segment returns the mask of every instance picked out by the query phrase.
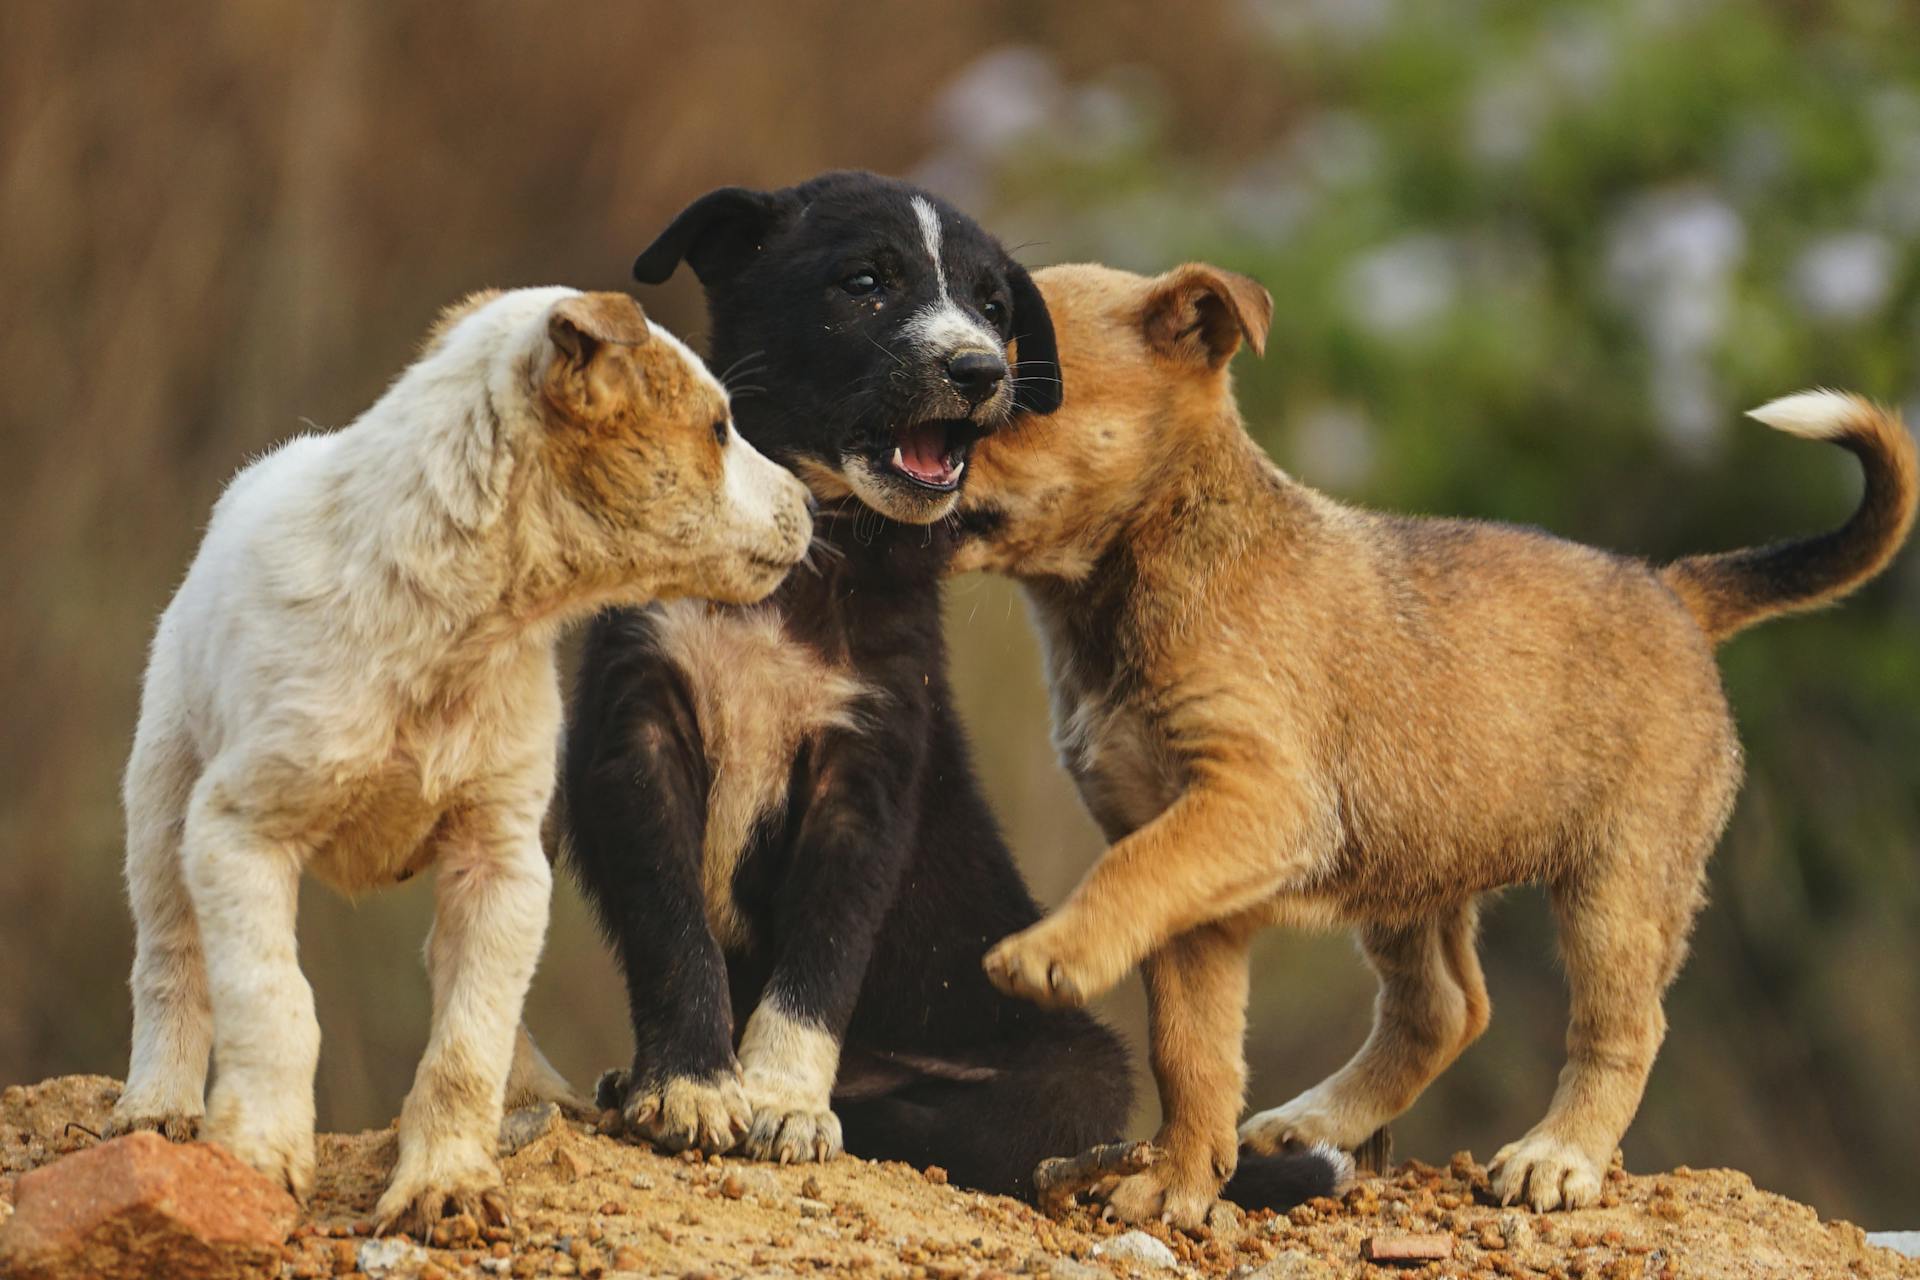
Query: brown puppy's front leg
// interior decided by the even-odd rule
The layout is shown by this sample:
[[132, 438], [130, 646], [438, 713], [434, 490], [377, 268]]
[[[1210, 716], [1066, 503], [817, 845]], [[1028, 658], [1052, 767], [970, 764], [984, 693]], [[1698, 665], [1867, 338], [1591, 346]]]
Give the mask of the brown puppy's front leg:
[[1328, 841], [1318, 834], [1328, 827], [1288, 784], [1252, 779], [1237, 787], [1196, 782], [1156, 819], [1109, 847], [1061, 907], [1037, 924], [998, 943], [983, 960], [989, 979], [1005, 993], [1055, 1007], [1080, 1006], [1109, 990], [1150, 951], [1198, 925], [1230, 917], [1262, 903], [1311, 868]]
[[1152, 1167], [1121, 1180], [1106, 1199], [1113, 1212], [1128, 1223], [1159, 1217], [1186, 1230], [1202, 1225], [1237, 1161], [1236, 1121], [1245, 1090], [1244, 1039], [1252, 925], [1234, 922], [1201, 927], [1174, 939], [1142, 963], [1148, 990], [1152, 1064], [1162, 1103], [1163, 1122], [1154, 1143], [1164, 1154]]

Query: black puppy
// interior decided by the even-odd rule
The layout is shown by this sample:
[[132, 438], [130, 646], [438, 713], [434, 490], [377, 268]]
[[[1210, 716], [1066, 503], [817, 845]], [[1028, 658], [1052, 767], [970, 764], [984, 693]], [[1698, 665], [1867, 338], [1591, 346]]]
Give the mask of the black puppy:
[[[685, 209], [636, 262], [636, 277], [657, 284], [687, 261], [708, 292], [712, 365], [769, 393], [741, 392], [734, 407], [740, 433], [805, 478], [822, 504], [815, 572], [796, 572], [770, 602], [747, 610], [690, 603], [604, 615], [591, 630], [572, 710], [563, 781], [571, 862], [623, 962], [637, 1044], [633, 1068], [602, 1080], [602, 1099], [649, 1141], [784, 1160], [827, 1158], [845, 1146], [861, 1156], [941, 1164], [963, 1185], [1020, 1194], [1037, 1161], [1119, 1135], [1131, 1104], [1126, 1057], [1118, 1038], [1083, 1012], [1047, 1012], [997, 993], [980, 969], [987, 948], [1039, 918], [973, 776], [947, 683], [939, 591], [948, 542], [931, 527], [954, 509], [972, 445], [1015, 413], [1048, 415], [1062, 397], [1051, 322], [1026, 272], [970, 218], [912, 186], [864, 173], [832, 173], [783, 191], [717, 190]], [[1305, 1157], [1283, 1166], [1305, 1177], [1291, 1199], [1326, 1189], [1326, 1163]]]
[[571, 862], [623, 962], [637, 1044], [632, 1070], [602, 1081], [602, 1099], [649, 1141], [785, 1160], [828, 1158], [845, 1146], [861, 1156], [941, 1164], [963, 1185], [1019, 1193], [1037, 1161], [1119, 1135], [1131, 1106], [1126, 1054], [1116, 1036], [1084, 1013], [1050, 1013], [997, 993], [980, 970], [988, 946], [1039, 917], [975, 781], [948, 688], [939, 596], [946, 543], [927, 527], [954, 509], [972, 444], [1018, 411], [1049, 414], [1061, 401], [1050, 320], [1027, 274], [970, 218], [909, 185], [861, 173], [834, 173], [782, 191], [715, 190], [682, 212], [635, 264], [638, 279], [657, 284], [686, 260], [708, 290], [712, 365], [769, 391], [736, 398], [740, 433], [805, 478], [823, 504], [815, 569], [794, 574], [769, 603], [748, 610], [699, 604], [606, 614], [590, 630], [572, 710], [563, 781]]

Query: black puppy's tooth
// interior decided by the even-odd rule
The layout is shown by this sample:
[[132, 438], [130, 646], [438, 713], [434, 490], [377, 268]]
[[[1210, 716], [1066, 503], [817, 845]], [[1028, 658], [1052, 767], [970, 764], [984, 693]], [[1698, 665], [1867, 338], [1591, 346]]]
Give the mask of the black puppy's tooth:
[[[947, 682], [940, 590], [948, 533], [884, 517], [935, 518], [950, 509], [973, 443], [1018, 408], [1047, 413], [1060, 403], [1051, 321], [1025, 272], [973, 221], [924, 191], [866, 173], [832, 173], [780, 192], [723, 189], [693, 203], [638, 259], [636, 275], [657, 282], [685, 259], [707, 287], [715, 368], [752, 356], [759, 394], [734, 405], [739, 433], [803, 474], [833, 472], [880, 511], [819, 522], [814, 572], [793, 575], [768, 603], [748, 611], [683, 604], [605, 615], [592, 626], [574, 701], [564, 778], [572, 864], [622, 960], [637, 1044], [628, 1090], [666, 1075], [699, 1075], [732, 1063], [738, 1033], [747, 1094], [755, 1099], [755, 1054], [777, 1045], [791, 1074], [832, 1092], [849, 1152], [943, 1166], [963, 1185], [1019, 1194], [1038, 1160], [1118, 1136], [1131, 1107], [1128, 1061], [1118, 1038], [1081, 1010], [1047, 1011], [997, 992], [980, 967], [988, 947], [1040, 918], [976, 783]], [[756, 1115], [756, 1131], [771, 1132], [779, 1115]]]

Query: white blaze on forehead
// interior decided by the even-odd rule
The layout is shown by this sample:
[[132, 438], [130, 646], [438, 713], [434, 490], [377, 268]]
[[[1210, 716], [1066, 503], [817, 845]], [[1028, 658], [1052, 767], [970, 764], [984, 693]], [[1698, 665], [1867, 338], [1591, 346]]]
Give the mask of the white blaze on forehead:
[[927, 198], [914, 195], [911, 204], [920, 227], [923, 244], [935, 270], [939, 298], [912, 316], [905, 327], [913, 341], [924, 349], [947, 355], [970, 349], [1000, 350], [1003, 345], [998, 334], [955, 302], [950, 294], [942, 256], [943, 237], [938, 213]]
[[945, 301], [948, 297], [948, 288], [942, 258], [942, 233], [937, 212], [928, 200], [921, 196], [913, 196], [911, 203], [920, 226], [924, 245], [935, 270], [940, 297]]

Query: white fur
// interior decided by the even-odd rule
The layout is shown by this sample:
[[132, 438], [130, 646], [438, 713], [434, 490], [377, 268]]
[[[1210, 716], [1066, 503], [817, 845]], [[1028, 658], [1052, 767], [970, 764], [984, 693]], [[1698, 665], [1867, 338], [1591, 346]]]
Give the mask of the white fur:
[[[423, 1197], [499, 1187], [493, 1152], [518, 1018], [543, 940], [551, 880], [538, 833], [551, 790], [560, 713], [554, 647], [561, 622], [612, 600], [640, 600], [776, 544], [776, 516], [806, 533], [801, 486], [737, 438], [729, 441], [722, 503], [700, 506], [701, 534], [606, 527], [546, 465], [547, 410], [529, 376], [555, 358], [548, 319], [573, 289], [529, 289], [500, 295], [463, 317], [350, 428], [294, 439], [240, 472], [217, 504], [199, 554], [156, 629], [126, 786], [128, 882], [137, 926], [132, 1062], [113, 1125], [187, 1132], [201, 1114], [209, 1046], [218, 1065], [205, 1130], [304, 1198], [313, 1188], [313, 1082], [320, 1033], [294, 944], [297, 891], [304, 871], [349, 892], [390, 884], [430, 865], [436, 871], [434, 923], [426, 953], [434, 1006], [431, 1036], [400, 1118], [398, 1167], [375, 1215], [389, 1222]], [[674, 342], [676, 355], [709, 380], [697, 358]], [[762, 594], [779, 579], [761, 562]]]
[[1827, 390], [1814, 390], [1782, 397], [1749, 411], [1748, 416], [1777, 430], [1809, 439], [1828, 440], [1844, 435], [1854, 420], [1862, 416], [1864, 407], [1856, 398], [1845, 393]]
[[939, 298], [910, 317], [904, 327], [910, 341], [944, 360], [967, 350], [1002, 351], [1003, 343], [999, 335], [956, 303], [951, 296], [942, 258], [942, 234], [937, 211], [924, 197], [914, 196], [911, 203], [922, 233], [923, 244], [936, 272]]
[[838, 1071], [840, 1044], [831, 1033], [786, 1011], [775, 996], [768, 996], [754, 1011], [743, 1034], [739, 1054], [747, 1098], [753, 1109], [752, 1125], [740, 1147], [753, 1158], [784, 1163], [831, 1159], [843, 1149], [841, 1126], [831, 1109], [831, 1090]]

